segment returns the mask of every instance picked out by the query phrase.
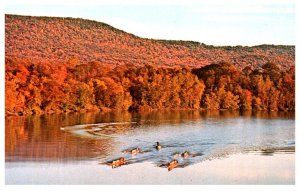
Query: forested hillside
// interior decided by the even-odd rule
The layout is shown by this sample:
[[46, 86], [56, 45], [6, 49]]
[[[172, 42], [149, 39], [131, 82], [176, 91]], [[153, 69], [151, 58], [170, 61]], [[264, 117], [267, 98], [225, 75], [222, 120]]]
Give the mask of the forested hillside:
[[140, 66], [147, 64], [153, 64], [157, 66], [166, 66], [170, 67], [181, 66], [187, 66], [193, 68], [198, 68], [213, 63], [224, 61], [230, 62], [240, 69], [249, 66], [253, 69], [260, 67], [268, 62], [276, 63], [283, 69], [287, 69], [291, 66], [294, 66], [295, 58], [295, 46], [285, 46], [263, 45], [251, 47], [231, 46], [218, 47], [206, 45], [202, 43], [185, 41], [175, 41], [144, 39], [133, 35], [99, 22], [81, 19], [52, 17], [34, 17], [28, 16], [5, 15], [5, 56], [32, 59], [35, 61], [46, 60], [53, 63], [60, 62], [65, 62], [71, 59], [76, 59], [81, 62], [97, 61], [114, 66], [125, 64], [132, 64]]
[[114, 28], [106, 24], [81, 19], [63, 18], [37, 17], [5, 15], [5, 114], [20, 114], [49, 113], [100, 110], [137, 110], [142, 111], [171, 109], [214, 109], [288, 111], [295, 111], [295, 46], [282, 46], [264, 45], [252, 47], [214, 47], [195, 42], [155, 40], [140, 38]]

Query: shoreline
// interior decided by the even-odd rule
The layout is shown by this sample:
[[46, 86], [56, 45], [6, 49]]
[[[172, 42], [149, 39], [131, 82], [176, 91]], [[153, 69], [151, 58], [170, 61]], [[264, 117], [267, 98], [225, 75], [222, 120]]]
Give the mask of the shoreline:
[[114, 109], [106, 110], [96, 109], [92, 110], [88, 110], [68, 111], [66, 112], [62, 111], [54, 112], [46, 113], [48, 112], [34, 113], [25, 113], [21, 114], [21, 115], [17, 113], [5, 112], [5, 117], [33, 117], [38, 117], [46, 115], [51, 115], [72, 114], [82, 114], [97, 113], [101, 114], [120, 113], [125, 113], [136, 114], [134, 113], [140, 114], [144, 114], [164, 112], [185, 112], [183, 111], [190, 112], [205, 112], [214, 113], [218, 112], [219, 113], [226, 112], [239, 113], [243, 114], [256, 113], [263, 113], [267, 114], [278, 113], [295, 113], [295, 111], [281, 111], [255, 110], [246, 110], [234, 109], [236, 110], [228, 109], [219, 109], [215, 110], [203, 108], [196, 109], [180, 108], [178, 109], [162, 109], [142, 110], [122, 110]]
[[73, 161], [61, 163], [45, 162], [5, 162], [5, 183], [8, 184], [209, 184], [295, 184], [295, 153], [272, 153], [272, 155], [265, 155], [261, 152], [249, 152], [229, 155], [224, 157], [211, 160], [207, 160], [184, 168], [176, 168], [169, 172], [166, 168], [161, 168], [149, 162], [139, 163], [124, 166], [114, 169], [104, 165], [99, 165], [97, 161]]

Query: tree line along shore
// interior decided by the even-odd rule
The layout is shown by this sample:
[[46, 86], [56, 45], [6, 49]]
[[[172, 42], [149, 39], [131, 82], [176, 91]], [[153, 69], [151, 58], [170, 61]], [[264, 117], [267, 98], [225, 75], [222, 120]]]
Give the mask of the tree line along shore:
[[238, 110], [295, 111], [295, 66], [287, 69], [281, 69], [279, 64], [268, 62], [261, 67], [254, 69], [248, 66], [241, 70], [231, 63], [223, 61], [199, 68], [179, 67], [159, 67], [148, 64], [141, 66], [130, 64], [120, 65], [115, 67], [96, 61], [82, 63], [75, 59], [71, 59], [64, 63], [53, 63], [49, 61], [34, 61], [22, 58], [5, 57], [5, 115], [16, 115], [86, 111], [95, 111], [126, 110], [135, 111], [199, 109], [217, 110], [221, 109]]

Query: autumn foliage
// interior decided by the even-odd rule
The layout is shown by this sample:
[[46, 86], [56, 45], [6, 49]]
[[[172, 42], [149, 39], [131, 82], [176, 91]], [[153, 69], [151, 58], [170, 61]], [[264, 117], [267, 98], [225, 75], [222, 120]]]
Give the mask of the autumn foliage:
[[161, 66], [176, 67], [187, 66], [191, 68], [199, 68], [215, 62], [220, 62], [224, 60], [234, 64], [237, 68], [242, 69], [246, 66], [257, 68], [268, 62], [273, 62], [278, 64], [284, 69], [294, 66], [295, 58], [295, 46], [273, 45], [262, 45], [250, 47], [236, 46], [212, 46], [197, 42], [188, 41], [158, 40], [141, 38], [117, 29], [104, 23], [82, 19], [55, 17], [46, 17], [5, 15], [5, 55], [10, 57], [27, 58], [38, 60], [45, 60], [54, 63], [59, 63], [66, 62], [71, 58], [77, 58], [80, 62], [85, 63], [96, 61], [107, 64], [113, 67], [125, 64], [133, 64], [139, 66], [143, 66], [146, 64]]
[[222, 109], [235, 110], [265, 110], [274, 111], [279, 110], [290, 111], [295, 109], [295, 46], [260, 45], [252, 47], [231, 46], [216, 47], [189, 41], [173, 41], [144, 39], [114, 28], [106, 24], [82, 19], [5, 15], [5, 108], [6, 114], [22, 114], [68, 112], [94, 110], [147, 110], [202, 109], [218, 110]]
[[204, 82], [206, 87], [202, 103], [203, 106], [208, 109], [220, 109], [263, 110], [275, 111], [280, 110], [287, 111], [291, 111], [295, 109], [295, 69], [293, 67], [283, 72], [278, 65], [274, 63], [267, 63], [260, 69], [256, 69], [252, 70], [251, 68], [247, 67], [242, 70], [237, 69], [234, 65], [226, 62], [221, 62], [221, 63], [209, 65], [199, 69], [193, 69], [193, 73], [197, 75]]
[[100, 62], [76, 63], [72, 60], [66, 63], [34, 62], [28, 60], [6, 57], [6, 108], [6, 114], [20, 114], [65, 112], [95, 110], [147, 110], [178, 109], [195, 109], [204, 108], [208, 109], [273, 110], [295, 110], [295, 86], [294, 67], [284, 72], [275, 63], [266, 63], [261, 70], [253, 70], [249, 69], [240, 70], [230, 63], [223, 62], [206, 66], [198, 69], [180, 68], [166, 68], [147, 65], [138, 67], [133, 65], [121, 65], [114, 68]]

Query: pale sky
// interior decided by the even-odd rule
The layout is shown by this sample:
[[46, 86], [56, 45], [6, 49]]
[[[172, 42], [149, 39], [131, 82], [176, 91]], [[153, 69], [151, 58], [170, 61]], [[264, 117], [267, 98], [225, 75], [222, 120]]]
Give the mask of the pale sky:
[[276, 0], [270, 1], [261, 0], [248, 4], [236, 2], [230, 3], [224, 1], [208, 4], [203, 1], [195, 3], [171, 3], [173, 2], [164, 3], [142, 4], [137, 3], [95, 4], [90, 3], [82, 4], [59, 4], [56, 0], [56, 4], [45, 5], [41, 4], [16, 4], [6, 5], [4, 9], [4, 13], [13, 14], [43, 16], [57, 16], [81, 18], [94, 20], [104, 22], [117, 28], [136, 35], [142, 37], [158, 39], [189, 40], [201, 42], [210, 45], [247, 45], [270, 44], [278, 44], [295, 45], [296, 36], [295, 21], [295, 4], [290, 0], [276, 2]]

